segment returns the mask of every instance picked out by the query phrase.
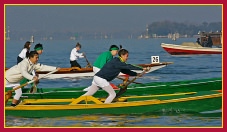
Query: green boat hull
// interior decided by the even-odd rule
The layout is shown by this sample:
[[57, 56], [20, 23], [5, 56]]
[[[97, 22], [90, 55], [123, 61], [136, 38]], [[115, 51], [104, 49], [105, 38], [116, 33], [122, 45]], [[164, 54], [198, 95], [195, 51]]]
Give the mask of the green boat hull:
[[[210, 79], [190, 80], [183, 81], [167, 82], [157, 82], [142, 84], [135, 84], [128, 86], [128, 87], [127, 91], [122, 95], [124, 96], [135, 95], [139, 95], [160, 94], [164, 94], [180, 92], [200, 91], [215, 90], [222, 90], [222, 78], [212, 78]], [[22, 96], [23, 98], [34, 99], [57, 99], [72, 98], [76, 98], [84, 94], [86, 92], [82, 90], [87, 87], [79, 87], [77, 88], [38, 88], [37, 92], [33, 94], [29, 93], [30, 88], [23, 88], [23, 92]], [[108, 95], [106, 92], [101, 89], [93, 96], [98, 97], [107, 97]], [[11, 90], [8, 88], [6, 88], [6, 91]], [[116, 94], [118, 91], [120, 90], [116, 90]]]
[[[97, 115], [101, 114], [118, 115], [141, 115], [152, 114], [175, 113], [199, 113], [207, 111], [221, 110], [222, 106], [222, 93], [215, 90], [211, 90], [213, 91], [208, 91], [188, 92], [180, 94], [161, 94], [154, 96], [155, 95], [145, 96], [131, 96], [125, 97], [128, 101], [108, 104], [87, 104], [81, 103], [72, 105], [64, 104], [44, 104], [46, 103], [38, 104], [30, 104], [25, 107], [22, 105], [18, 105], [16, 108], [7, 106], [5, 108], [5, 116], [16, 116], [33, 118], [50, 117], [54, 117], [82, 115]], [[44, 98], [40, 100], [45, 100]]]

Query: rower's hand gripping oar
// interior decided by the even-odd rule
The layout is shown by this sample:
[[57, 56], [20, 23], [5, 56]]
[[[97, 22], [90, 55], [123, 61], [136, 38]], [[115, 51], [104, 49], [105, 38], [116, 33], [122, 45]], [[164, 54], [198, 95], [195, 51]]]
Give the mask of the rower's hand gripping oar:
[[120, 89], [118, 93], [116, 95], [115, 99], [119, 98], [122, 94], [126, 92], [127, 90], [128, 85], [135, 81], [136, 79], [142, 76], [148, 71], [150, 70], [150, 67], [148, 68], [141, 73], [133, 79], [129, 81], [128, 82], [128, 83], [124, 85], [124, 87]]
[[[5, 105], [7, 103], [9, 98], [11, 98], [12, 94], [12, 92], [25, 86], [34, 82], [36, 80], [32, 80], [28, 82], [17, 87], [12, 90], [7, 91], [7, 93], [5, 95]], [[53, 73], [59, 70], [61, 68], [58, 68], [48, 73], [43, 76], [38, 78], [38, 80], [47, 76], [48, 76]]]

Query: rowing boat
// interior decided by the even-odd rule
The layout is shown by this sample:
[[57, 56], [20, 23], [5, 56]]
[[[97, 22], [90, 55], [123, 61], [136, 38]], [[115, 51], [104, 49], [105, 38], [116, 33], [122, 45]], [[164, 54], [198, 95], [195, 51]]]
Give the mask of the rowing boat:
[[[67, 78], [84, 77], [90, 77], [94, 76], [93, 68], [81, 68], [81, 69], [77, 67], [74, 67], [70, 68], [62, 68], [58, 71], [53, 74], [50, 75], [43, 78], [50, 79], [55, 79], [62, 78], [60, 79], [64, 78], [67, 79]], [[146, 72], [149, 73], [159, 69], [167, 66], [168, 65], [174, 63], [172, 62], [160, 62], [162, 63], [145, 64], [137, 64], [138, 66], [145, 67], [150, 67], [152, 68], [148, 71]], [[36, 71], [36, 73], [38, 73], [40, 77], [41, 77], [48, 73], [50, 71]], [[134, 70], [135, 72], [140, 73], [143, 71], [135, 70]], [[122, 73], [120, 73], [120, 75], [125, 75]], [[5, 68], [6, 70], [9, 68]]]
[[[222, 90], [222, 78], [210, 78], [206, 79], [188, 80], [179, 81], [165, 82], [155, 82], [140, 84], [133, 84], [129, 85], [127, 91], [122, 95], [127, 96], [141, 95], [160, 94], [169, 94], [179, 92], [190, 92], [197, 91], [218, 90]], [[76, 98], [84, 94], [87, 91], [82, 91], [87, 87], [83, 87], [71, 88], [64, 87], [62, 88], [38, 88], [36, 93], [30, 93], [30, 88], [23, 88], [22, 91], [23, 91], [22, 98], [27, 99], [65, 99]], [[98, 97], [106, 97], [107, 93], [101, 89], [93, 96]], [[11, 88], [5, 88], [5, 91], [11, 90]], [[116, 92], [120, 91], [118, 90], [120, 89], [115, 89]]]
[[24, 99], [22, 103], [21, 103], [15, 107], [5, 106], [5, 116], [16, 116], [33, 118], [50, 117], [54, 117], [82, 115], [90, 115], [105, 114], [118, 115], [127, 114], [131, 115], [144, 114], [167, 113], [171, 112], [176, 113], [200, 113], [205, 111], [220, 110], [222, 107], [222, 93], [216, 90], [212, 90], [210, 91], [184, 92], [180, 92], [169, 94], [155, 94], [143, 96], [127, 96], [119, 98], [112, 103], [106, 104], [102, 103], [106, 98], [98, 98], [91, 96], [81, 96], [77, 98], [67, 99]]
[[[61, 68], [59, 71], [51, 75], [46, 77], [48, 79], [66, 78], [85, 77], [89, 77], [94, 76], [94, 73], [92, 68], [80, 68], [82, 69], [74, 68]], [[138, 64], [139, 66], [146, 67], [151, 67], [151, 69], [146, 73], [149, 73], [153, 71], [157, 70], [166, 66], [170, 64], [172, 64], [172, 62], [162, 62], [162, 63], [146, 64]], [[47, 71], [38, 71], [36, 72], [40, 75], [38, 76], [43, 76], [47, 73], [49, 72]], [[134, 69], [135, 72], [140, 73], [143, 71], [135, 70]], [[120, 73], [120, 75], [125, 75], [122, 73]]]

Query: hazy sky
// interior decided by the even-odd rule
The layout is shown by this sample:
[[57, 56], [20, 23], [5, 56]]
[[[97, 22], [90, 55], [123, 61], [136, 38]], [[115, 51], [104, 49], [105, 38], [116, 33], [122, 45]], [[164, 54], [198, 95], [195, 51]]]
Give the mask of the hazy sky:
[[71, 6], [53, 6], [49, 5], [43, 6], [15, 6], [9, 5], [11, 6], [6, 6], [6, 25], [10, 26], [10, 30], [27, 31], [35, 31], [39, 30], [50, 31], [79, 31], [77, 32], [86, 31], [102, 31], [106, 32], [126, 30], [132, 31], [137, 30], [145, 30], [146, 25], [156, 21], [160, 21], [167, 20], [178, 22], [185, 22], [199, 24], [203, 22], [218, 22], [222, 21], [222, 5], [208, 6], [190, 6], [186, 5], [176, 6], [159, 6], [155, 5], [138, 6], [140, 5], [132, 6], [112, 6], [108, 5], [102, 6], [75, 6], [77, 5]]

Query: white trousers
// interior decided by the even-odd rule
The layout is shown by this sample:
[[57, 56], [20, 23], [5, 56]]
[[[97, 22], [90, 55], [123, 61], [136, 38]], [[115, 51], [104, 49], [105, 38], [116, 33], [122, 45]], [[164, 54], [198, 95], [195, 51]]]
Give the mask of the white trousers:
[[[93, 71], [95, 75], [98, 71], [100, 71], [100, 69], [96, 67], [93, 66]], [[91, 86], [88, 87], [82, 90], [84, 91], [88, 91], [89, 90]]]
[[[5, 85], [6, 83], [6, 87], [12, 87], [14, 89], [19, 86], [20, 86], [20, 82], [12, 83], [8, 82], [5, 78], [5, 83], [6, 81]], [[22, 89], [20, 88], [16, 90], [15, 91], [14, 99], [16, 100], [19, 100], [22, 95]], [[33, 70], [32, 72], [33, 78], [35, 75], [35, 70]]]
[[[12, 83], [8, 82], [5, 78], [5, 84], [6, 86], [4, 87], [10, 87], [14, 89], [18, 87], [19, 85], [20, 87], [20, 83], [19, 82], [15, 83]], [[20, 88], [16, 90], [15, 91], [14, 99], [19, 100], [22, 95], [22, 89]]]
[[95, 94], [99, 89], [99, 87], [100, 87], [108, 93], [109, 95], [105, 101], [104, 103], [111, 103], [116, 96], [116, 94], [114, 90], [111, 86], [109, 82], [105, 79], [101, 78], [97, 76], [94, 76], [92, 83], [92, 84], [88, 90], [83, 96], [91, 95], [91, 96]]

